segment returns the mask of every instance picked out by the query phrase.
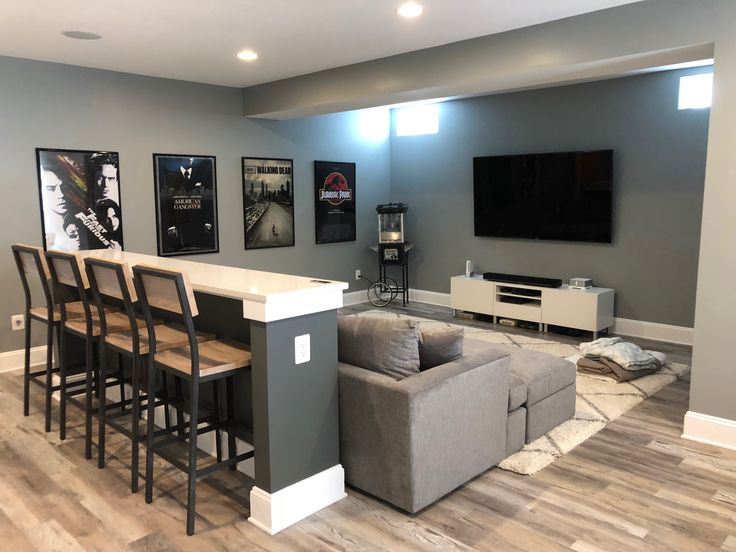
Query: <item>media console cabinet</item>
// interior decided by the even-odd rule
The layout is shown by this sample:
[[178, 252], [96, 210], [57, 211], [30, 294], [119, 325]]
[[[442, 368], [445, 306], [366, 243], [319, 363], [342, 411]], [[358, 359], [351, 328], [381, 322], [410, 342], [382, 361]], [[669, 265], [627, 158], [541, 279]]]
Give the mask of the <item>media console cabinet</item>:
[[463, 275], [451, 277], [451, 306], [454, 315], [458, 310], [473, 312], [492, 316], [495, 324], [499, 318], [507, 318], [538, 323], [540, 331], [547, 331], [548, 325], [552, 325], [577, 329], [593, 332], [593, 338], [597, 340], [598, 332], [613, 326], [614, 289], [594, 287], [584, 291], [569, 289], [568, 284], [557, 288], [550, 288], [518, 284], [514, 284], [484, 280], [480, 275], [468, 277]]

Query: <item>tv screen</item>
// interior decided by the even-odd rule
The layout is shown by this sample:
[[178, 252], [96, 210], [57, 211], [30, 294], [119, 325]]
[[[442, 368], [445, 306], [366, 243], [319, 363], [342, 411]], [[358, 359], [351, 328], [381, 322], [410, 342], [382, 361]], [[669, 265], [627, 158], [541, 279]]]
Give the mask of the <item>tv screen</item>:
[[475, 235], [479, 236], [612, 243], [612, 150], [589, 151], [474, 157], [474, 215]]

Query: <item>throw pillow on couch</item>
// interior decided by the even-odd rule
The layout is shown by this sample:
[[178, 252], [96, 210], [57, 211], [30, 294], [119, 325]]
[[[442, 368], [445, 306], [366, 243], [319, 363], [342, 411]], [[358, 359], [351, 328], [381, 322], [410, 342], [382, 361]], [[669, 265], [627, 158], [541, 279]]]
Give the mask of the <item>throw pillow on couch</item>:
[[461, 357], [463, 353], [464, 333], [461, 328], [440, 328], [442, 329], [424, 330], [420, 330], [419, 343], [420, 372], [452, 361]]

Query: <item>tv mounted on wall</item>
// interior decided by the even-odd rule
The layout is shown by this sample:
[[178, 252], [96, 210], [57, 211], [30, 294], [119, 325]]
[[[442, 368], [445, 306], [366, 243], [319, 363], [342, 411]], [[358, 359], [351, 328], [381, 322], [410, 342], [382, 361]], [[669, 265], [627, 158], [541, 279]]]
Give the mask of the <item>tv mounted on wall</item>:
[[612, 243], [612, 150], [568, 152], [474, 157], [474, 214], [476, 236]]

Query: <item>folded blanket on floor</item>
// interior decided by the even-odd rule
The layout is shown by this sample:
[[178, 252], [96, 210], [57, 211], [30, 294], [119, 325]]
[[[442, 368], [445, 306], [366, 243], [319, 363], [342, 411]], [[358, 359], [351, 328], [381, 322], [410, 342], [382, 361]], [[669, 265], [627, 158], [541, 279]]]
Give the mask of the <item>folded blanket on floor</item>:
[[603, 338], [590, 342], [580, 344], [579, 349], [582, 355], [587, 358], [596, 360], [605, 359], [612, 361], [623, 369], [631, 371], [644, 370], [656, 370], [662, 367], [662, 361], [649, 352], [632, 343], [625, 342], [619, 337], [612, 338]]
[[586, 373], [608, 377], [618, 382], [623, 382], [631, 380], [656, 372], [655, 368], [649, 369], [631, 370], [627, 370], [614, 362], [604, 358], [595, 359], [583, 357], [577, 360], [577, 368], [579, 372]]

